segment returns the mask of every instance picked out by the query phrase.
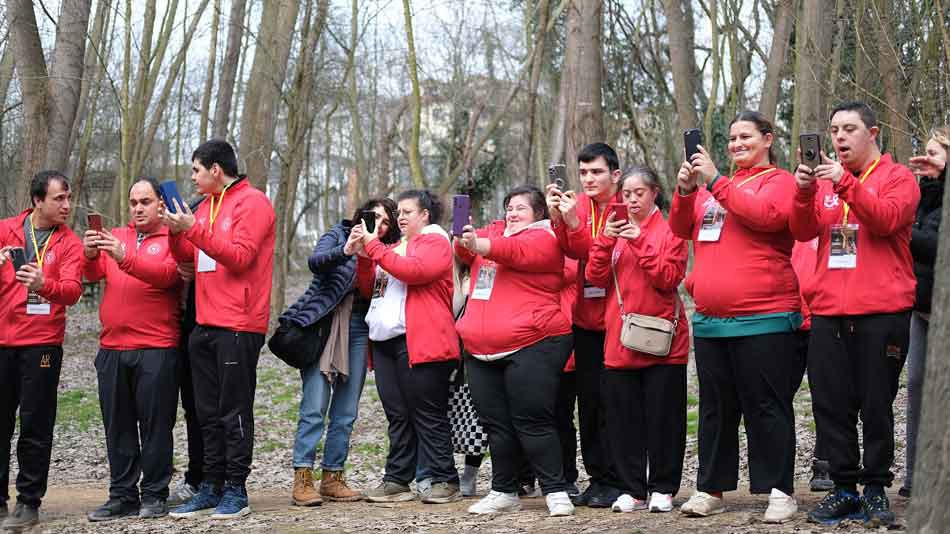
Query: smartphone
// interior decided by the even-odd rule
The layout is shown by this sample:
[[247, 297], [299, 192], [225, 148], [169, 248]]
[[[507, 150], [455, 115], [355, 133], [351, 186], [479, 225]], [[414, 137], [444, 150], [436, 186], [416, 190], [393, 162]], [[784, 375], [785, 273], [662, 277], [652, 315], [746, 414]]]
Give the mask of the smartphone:
[[373, 210], [361, 210], [361, 219], [364, 225], [367, 232], [371, 234], [376, 232], [376, 219], [377, 213]]
[[470, 224], [470, 199], [469, 195], [453, 195], [453, 215], [452, 236], [461, 236], [463, 232], [464, 227]]
[[171, 213], [177, 213], [177, 211], [173, 200], [177, 201], [180, 206], [185, 206], [185, 203], [182, 199], [177, 187], [177, 183], [173, 180], [160, 183], [160, 193], [166, 209]]
[[27, 263], [25, 251], [23, 248], [14, 248], [10, 250], [14, 271], [17, 271], [23, 266]]
[[629, 220], [628, 213], [628, 208], [626, 204], [613, 202], [609, 204], [609, 208], [614, 212], [614, 221], [621, 221], [626, 222]]
[[567, 182], [567, 170], [565, 164], [555, 164], [548, 167], [548, 171], [549, 183], [556, 185], [559, 190], [564, 191], [566, 190]]
[[100, 214], [95, 213], [91, 213], [87, 215], [87, 225], [89, 229], [98, 232], [103, 232], [102, 219]]
[[814, 170], [817, 166], [821, 164], [821, 153], [820, 136], [816, 133], [800, 134], [799, 142], [801, 153], [801, 163], [809, 167]]
[[692, 155], [699, 153], [698, 146], [703, 143], [701, 130], [695, 128], [684, 131], [684, 142], [686, 161], [691, 162]]

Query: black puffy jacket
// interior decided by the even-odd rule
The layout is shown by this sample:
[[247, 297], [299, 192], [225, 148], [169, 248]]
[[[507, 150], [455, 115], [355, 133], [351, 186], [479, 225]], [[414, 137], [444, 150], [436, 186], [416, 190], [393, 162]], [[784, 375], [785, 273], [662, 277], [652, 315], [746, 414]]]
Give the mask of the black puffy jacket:
[[916, 219], [913, 226], [910, 247], [914, 262], [914, 270], [917, 281], [915, 310], [924, 313], [930, 313], [932, 293], [934, 281], [934, 268], [937, 254], [939, 229], [941, 220], [942, 205], [945, 183], [948, 177], [948, 172], [950, 165], [946, 165], [941, 179], [934, 179], [922, 178], [920, 182], [921, 199], [917, 211]]
[[310, 257], [308, 263], [313, 276], [310, 286], [302, 296], [280, 316], [280, 322], [287, 322], [304, 327], [312, 325], [334, 310], [343, 298], [355, 288], [356, 261], [355, 256], [348, 256], [342, 253], [353, 224], [349, 221], [343, 220], [320, 237], [313, 253]]

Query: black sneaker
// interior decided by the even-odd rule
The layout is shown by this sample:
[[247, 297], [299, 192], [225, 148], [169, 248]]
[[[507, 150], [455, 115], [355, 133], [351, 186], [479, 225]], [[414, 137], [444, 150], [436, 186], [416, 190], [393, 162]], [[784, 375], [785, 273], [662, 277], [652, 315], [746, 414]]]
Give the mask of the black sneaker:
[[866, 486], [861, 501], [863, 511], [866, 516], [865, 523], [866, 528], [890, 527], [894, 525], [896, 521], [896, 515], [890, 510], [889, 501], [883, 490], [883, 487], [877, 486]]
[[169, 509], [165, 499], [143, 499], [142, 505], [139, 512], [138, 517], [144, 519], [160, 518], [168, 515]]
[[619, 498], [622, 493], [620, 490], [606, 485], [601, 485], [598, 492], [592, 495], [588, 503], [588, 507], [593, 508], [611, 508], [615, 501]]
[[90, 522], [98, 522], [115, 520], [128, 517], [138, 516], [140, 508], [139, 502], [129, 502], [110, 498], [106, 503], [86, 515]]
[[813, 459], [812, 466], [812, 477], [809, 484], [811, 492], [826, 492], [834, 489], [834, 483], [830, 478], [830, 465], [828, 461], [817, 459]]
[[864, 520], [865, 518], [861, 500], [857, 492], [849, 489], [837, 488], [827, 494], [818, 504], [815, 509], [808, 513], [808, 521], [826, 525], [835, 525], [845, 520]]
[[574, 483], [568, 483], [566, 490], [565, 490], [570, 498], [574, 499], [572, 498], [579, 496], [581, 493], [576, 484]]
[[6, 518], [2, 524], [2, 528], [10, 530], [17, 530], [32, 526], [38, 523], [38, 508], [19, 502], [15, 506], [13, 513]]
[[588, 506], [590, 500], [593, 495], [599, 491], [599, 484], [595, 482], [591, 482], [585, 490], [585, 491], [575, 496], [571, 496], [570, 499], [575, 506]]
[[898, 495], [902, 497], [907, 499], [911, 498], [912, 492], [911, 488], [906, 486], [902, 486], [898, 491]]

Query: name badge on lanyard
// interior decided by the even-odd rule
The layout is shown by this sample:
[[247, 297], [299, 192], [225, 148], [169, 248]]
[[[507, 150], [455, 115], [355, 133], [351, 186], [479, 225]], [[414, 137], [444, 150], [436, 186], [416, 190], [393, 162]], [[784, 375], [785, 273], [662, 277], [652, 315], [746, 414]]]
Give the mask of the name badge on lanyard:
[[201, 273], [208, 272], [214, 272], [216, 269], [216, 261], [205, 253], [205, 252], [199, 249], [197, 272]]
[[719, 241], [727, 212], [717, 202], [713, 202], [707, 208], [704, 214], [698, 236], [696, 241], [709, 242], [715, 242]]
[[29, 315], [51, 315], [51, 306], [49, 302], [37, 293], [29, 290], [27, 299], [26, 312]]
[[828, 269], [852, 269], [856, 268], [857, 258], [857, 237], [859, 229], [859, 224], [833, 224], [830, 230], [830, 248], [828, 264]]
[[478, 300], [489, 300], [491, 295], [498, 267], [494, 264], [482, 264], [479, 268], [478, 275], [476, 279], [476, 283], [471, 295], [471, 299]]

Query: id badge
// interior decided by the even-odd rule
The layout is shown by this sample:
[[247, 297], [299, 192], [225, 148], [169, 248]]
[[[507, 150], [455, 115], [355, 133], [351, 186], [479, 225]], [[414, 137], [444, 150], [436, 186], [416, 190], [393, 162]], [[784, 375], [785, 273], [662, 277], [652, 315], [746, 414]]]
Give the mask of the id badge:
[[385, 271], [379, 270], [375, 279], [371, 299], [376, 299], [384, 297], [388, 286], [389, 276]]
[[49, 302], [37, 293], [30, 291], [28, 294], [26, 310], [28, 315], [50, 315], [51, 311], [51, 307]]
[[596, 298], [604, 298], [606, 295], [606, 290], [607, 289], [587, 284], [586, 281], [583, 290], [583, 295], [585, 299]]
[[830, 248], [828, 266], [829, 269], [852, 269], [856, 268], [857, 258], [857, 237], [859, 228], [859, 224], [836, 224], [831, 226], [830, 233]]
[[482, 264], [479, 268], [478, 275], [474, 289], [470, 297], [475, 300], [489, 300], [491, 295], [497, 271], [497, 266], [493, 264], [492, 265]]
[[199, 249], [198, 264], [196, 269], [198, 273], [209, 272], [214, 272], [216, 269], [216, 261], [205, 253], [205, 252]]
[[709, 242], [715, 242], [719, 241], [727, 212], [717, 203], [712, 203], [707, 208], [704, 214], [698, 236], [696, 241]]

